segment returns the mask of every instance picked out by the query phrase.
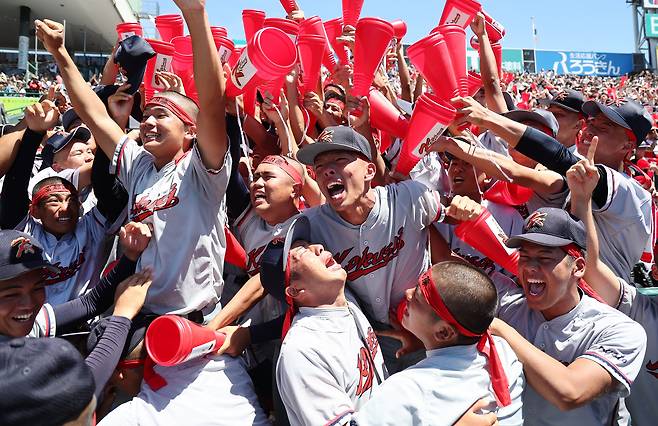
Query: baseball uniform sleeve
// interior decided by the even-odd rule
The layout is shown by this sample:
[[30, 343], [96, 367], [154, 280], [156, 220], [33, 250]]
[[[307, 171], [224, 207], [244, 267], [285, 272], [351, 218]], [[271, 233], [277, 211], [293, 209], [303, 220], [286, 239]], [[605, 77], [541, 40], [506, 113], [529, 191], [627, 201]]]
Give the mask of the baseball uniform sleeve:
[[421, 230], [440, 219], [443, 214], [443, 209], [439, 192], [431, 189], [419, 182], [413, 181], [406, 181], [395, 185], [394, 189], [398, 192], [397, 202], [402, 204], [402, 206], [408, 206], [408, 217], [418, 230]]
[[644, 329], [636, 322], [622, 316], [614, 316], [608, 326], [599, 324], [601, 331], [592, 344], [579, 358], [588, 359], [598, 364], [606, 370], [617, 382], [616, 390], [620, 397], [625, 397], [629, 395], [631, 386], [634, 380], [639, 373], [642, 365], [646, 348], [647, 338]]
[[124, 136], [117, 144], [113, 157], [110, 164], [110, 174], [116, 175], [120, 182], [128, 189], [132, 180], [133, 172], [146, 157], [150, 157], [150, 154], [143, 148], [137, 145], [138, 144], [127, 136]]
[[202, 161], [200, 152], [197, 144], [194, 144], [192, 151], [190, 161], [190, 165], [199, 184], [198, 190], [202, 191], [210, 200], [221, 200], [225, 196], [231, 169], [231, 157], [228, 149], [225, 155], [222, 167], [219, 169], [210, 169], [206, 168]]
[[332, 372], [329, 366], [314, 352], [309, 352], [284, 342], [278, 361], [276, 369], [277, 385], [288, 415], [291, 425], [340, 425], [348, 423], [354, 410], [353, 403]]
[[654, 296], [650, 296], [644, 295], [638, 292], [636, 287], [632, 286], [620, 278], [621, 289], [619, 302], [617, 308], [618, 310], [645, 327], [645, 330], [651, 330], [655, 332], [658, 322], [658, 299]]
[[48, 337], [55, 337], [56, 333], [56, 321], [52, 306], [46, 303], [42, 307], [37, 315], [32, 329], [27, 337], [33, 337], [37, 338]]

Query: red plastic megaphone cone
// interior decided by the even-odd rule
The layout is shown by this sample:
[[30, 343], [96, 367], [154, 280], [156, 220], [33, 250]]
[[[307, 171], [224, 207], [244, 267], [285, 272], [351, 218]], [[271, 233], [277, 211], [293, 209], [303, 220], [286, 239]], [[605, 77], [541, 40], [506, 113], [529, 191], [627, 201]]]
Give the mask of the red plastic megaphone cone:
[[518, 260], [519, 256], [518, 251], [509, 248], [504, 244], [508, 237], [488, 210], [485, 208], [478, 218], [472, 221], [463, 222], [454, 229], [455, 234], [459, 238], [508, 271], [516, 275], [518, 271]]
[[245, 39], [248, 44], [252, 39], [256, 32], [263, 28], [263, 24], [266, 15], [264, 11], [256, 10], [246, 9], [242, 11], [242, 16], [243, 24], [245, 35]]
[[204, 355], [217, 350], [223, 345], [226, 335], [201, 326], [177, 315], [165, 315], [157, 318], [149, 325], [145, 337], [146, 349], [151, 359], [157, 364], [163, 366], [173, 366]]
[[496, 203], [511, 206], [519, 206], [527, 203], [533, 194], [532, 190], [523, 186], [503, 181], [497, 181], [483, 194], [483, 198]]
[[459, 92], [461, 96], [467, 96], [468, 92], [468, 82], [466, 64], [466, 37], [465, 30], [461, 27], [457, 25], [444, 25], [439, 27], [439, 31], [443, 36], [450, 55], [453, 71], [459, 86]]
[[486, 12], [487, 11], [482, 10], [485, 20], [485, 27], [486, 31], [491, 43], [495, 43], [499, 41], [504, 37], [506, 32], [504, 27], [497, 21]]
[[257, 95], [256, 94], [257, 89], [253, 88], [252, 90], [245, 91], [242, 96], [243, 96], [243, 106], [245, 114], [255, 118], [256, 106]]
[[299, 8], [295, 0], [280, 0], [281, 3], [284, 9], [289, 16], [294, 10], [298, 10]]
[[213, 35], [217, 35], [225, 37], [228, 37], [228, 32], [226, 28], [221, 26], [211, 26], [211, 34]]
[[195, 85], [194, 78], [193, 59], [192, 42], [190, 36], [181, 36], [173, 38], [171, 42], [175, 50], [172, 63], [173, 71], [181, 78], [186, 95], [198, 101], [198, 93]]
[[442, 35], [438, 31], [425, 38], [420, 40], [412, 45], [407, 49], [407, 54], [410, 60], [419, 71], [437, 96], [447, 101], [459, 95], [459, 88], [457, 80], [454, 74], [450, 54]]
[[392, 137], [389, 133], [381, 131], [380, 142], [380, 148], [379, 146], [380, 153], [384, 153], [391, 146], [393, 142], [393, 138]]
[[407, 135], [403, 142], [402, 147], [395, 171], [407, 176], [422, 157], [429, 153], [429, 149], [434, 142], [439, 138], [454, 119], [456, 112], [455, 108], [447, 102], [431, 94], [425, 93], [418, 100], [412, 114]]
[[390, 42], [394, 35], [394, 30], [392, 25], [388, 22], [378, 18], [363, 18], [357, 23], [355, 36], [354, 65], [352, 95], [357, 97], [366, 96], [370, 86], [374, 78], [375, 72], [385, 54]]
[[229, 58], [229, 67], [232, 69], [234, 67], [246, 46], [242, 46], [234, 49], [230, 57]]
[[314, 90], [317, 84], [319, 78], [326, 45], [326, 39], [323, 35], [305, 34], [301, 34], [297, 40], [297, 44], [303, 79], [303, 85], [301, 91], [302, 96], [309, 92]]
[[232, 264], [240, 269], [247, 270], [247, 256], [244, 248], [237, 239], [227, 226], [225, 226], [224, 231], [226, 243], [225, 261]]
[[266, 18], [263, 24], [263, 28], [277, 28], [288, 34], [292, 41], [294, 42], [299, 32], [299, 24], [296, 22], [288, 19], [280, 18]]
[[213, 35], [214, 42], [217, 49], [218, 55], [220, 59], [220, 62], [222, 65], [228, 62], [233, 52], [234, 48], [234, 43], [229, 39], [224, 36], [217, 35]]
[[174, 14], [169, 15], [162, 15], [156, 16], [155, 20], [155, 24], [157, 29], [160, 36], [163, 41], [168, 42], [172, 39], [183, 35], [184, 26], [183, 19], [180, 15]]
[[338, 64], [339, 60], [334, 50], [329, 41], [329, 39], [321, 19], [317, 16], [313, 16], [301, 22], [299, 28], [299, 33], [298, 38], [305, 34], [322, 36], [325, 41], [324, 54], [322, 62], [328, 70], [333, 71]]
[[347, 64], [348, 58], [344, 45], [340, 44], [337, 40], [338, 36], [340, 36], [342, 32], [342, 18], [334, 18], [334, 19], [324, 22], [323, 25], [325, 29], [329, 43], [330, 44], [338, 59], [339, 63], [343, 64]]
[[370, 88], [368, 98], [370, 105], [370, 120], [372, 127], [404, 139], [407, 134], [409, 126], [409, 120], [403, 116], [397, 108], [378, 90], [374, 88]]
[[364, 0], [342, 0], [343, 21], [343, 25], [349, 26], [356, 27], [358, 21], [360, 16]]
[[501, 76], [502, 74], [502, 45], [499, 43], [492, 43], [491, 45], [494, 55], [497, 66], [498, 71], [498, 75]]
[[482, 86], [482, 82], [480, 74], [479, 74], [474, 71], [468, 71], [467, 78], [468, 76], [468, 96], [473, 96], [479, 91]]
[[143, 30], [141, 24], [136, 22], [124, 22], [116, 25], [116, 30], [118, 37], [120, 41], [124, 39], [134, 35], [143, 36]]
[[463, 28], [467, 27], [475, 17], [476, 15], [481, 9], [480, 3], [474, 0], [447, 0], [445, 4], [439, 25], [443, 25], [447, 24], [458, 25]]
[[161, 71], [172, 72], [172, 67], [173, 57], [175, 52], [174, 47], [171, 43], [153, 39], [146, 39], [156, 53], [156, 56], [148, 60], [144, 76], [145, 91], [152, 96], [156, 90], [164, 90], [165, 86], [155, 80], [155, 71]]
[[396, 309], [396, 317], [400, 325], [402, 325], [403, 318], [407, 308], [408, 303], [406, 298], [403, 298], [398, 305]]
[[401, 19], [397, 19], [393, 21], [391, 21], [391, 25], [392, 25], [394, 29], [395, 37], [398, 41], [401, 40], [406, 35], [407, 31], [407, 27], [406, 23], [402, 20]]
[[242, 53], [232, 70], [230, 78], [227, 82], [226, 89], [226, 95], [233, 98], [244, 92], [255, 88], [268, 81], [276, 80], [285, 75], [290, 71], [297, 61], [297, 51], [289, 36], [278, 28], [264, 28], [257, 32]]
[[285, 76], [282, 76], [274, 80], [269, 81], [262, 85], [260, 89], [262, 95], [264, 96], [266, 91], [272, 94], [272, 100], [275, 105], [279, 105], [280, 101], [280, 92], [283, 87], [285, 83]]

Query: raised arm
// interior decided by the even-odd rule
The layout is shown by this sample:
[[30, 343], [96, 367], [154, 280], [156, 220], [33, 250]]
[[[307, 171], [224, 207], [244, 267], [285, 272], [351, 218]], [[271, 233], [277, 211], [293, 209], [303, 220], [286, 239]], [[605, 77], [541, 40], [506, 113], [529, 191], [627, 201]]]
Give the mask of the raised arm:
[[598, 168], [594, 164], [594, 157], [599, 137], [594, 137], [588, 150], [587, 158], [578, 162], [567, 171], [567, 181], [571, 194], [571, 207], [572, 213], [583, 221], [587, 235], [587, 242], [586, 267], [584, 277], [585, 281], [599, 294], [608, 305], [616, 307], [619, 301], [621, 284], [614, 272], [599, 259], [599, 245], [597, 232], [592, 211], [592, 194], [599, 180]]
[[478, 38], [479, 44], [480, 69], [487, 107], [493, 111], [499, 113], [507, 112], [507, 108], [500, 85], [500, 77], [498, 74], [498, 68], [488, 35], [486, 31], [484, 16], [479, 12], [471, 24], [471, 28]]
[[222, 167], [225, 155], [228, 148], [226, 132], [225, 112], [226, 107], [224, 74], [210, 30], [208, 18], [205, 9], [205, 0], [174, 0], [182, 12], [192, 39], [194, 71], [194, 75], [196, 86], [203, 89], [199, 91], [199, 112], [197, 122], [197, 141], [203, 163], [208, 169], [218, 169]]
[[81, 119], [90, 129], [97, 143], [110, 159], [114, 154], [116, 145], [123, 136], [124, 132], [109, 115], [103, 103], [84, 80], [64, 46], [64, 29], [62, 25], [56, 22], [47, 19], [43, 21], [35, 20], [37, 38], [41, 40], [48, 51], [54, 57], [65, 85], [72, 104]]

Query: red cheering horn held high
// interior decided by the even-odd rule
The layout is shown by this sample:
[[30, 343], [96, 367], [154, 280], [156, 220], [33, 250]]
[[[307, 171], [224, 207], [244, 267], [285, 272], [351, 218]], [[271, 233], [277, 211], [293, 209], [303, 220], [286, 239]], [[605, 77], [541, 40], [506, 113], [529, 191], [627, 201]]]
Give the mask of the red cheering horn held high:
[[355, 36], [354, 67], [352, 95], [356, 97], [366, 96], [368, 92], [376, 71], [394, 35], [394, 30], [392, 25], [388, 22], [378, 18], [363, 18], [357, 23]]

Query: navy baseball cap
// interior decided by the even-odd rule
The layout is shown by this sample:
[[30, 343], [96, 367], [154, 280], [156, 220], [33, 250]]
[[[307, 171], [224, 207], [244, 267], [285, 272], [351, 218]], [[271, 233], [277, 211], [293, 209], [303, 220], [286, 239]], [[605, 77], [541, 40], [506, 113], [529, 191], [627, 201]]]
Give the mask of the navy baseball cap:
[[526, 220], [523, 229], [522, 234], [510, 237], [506, 242], [507, 247], [514, 248], [519, 248], [524, 241], [529, 242], [548, 247], [562, 247], [573, 243], [583, 250], [586, 248], [586, 232], [583, 224], [572, 216], [567, 211], [560, 209], [547, 207], [541, 208], [532, 213]]
[[61, 425], [77, 418], [90, 403], [94, 395], [95, 387], [93, 375], [83, 358], [73, 345], [60, 338], [16, 338], [0, 345], [0, 424], [5, 425]]
[[148, 42], [138, 35], [133, 35], [121, 41], [115, 53], [114, 60], [126, 73], [127, 82], [130, 84], [130, 88], [125, 92], [131, 95], [138, 91], [139, 87], [143, 80], [148, 60], [155, 56], [155, 52]]
[[645, 108], [637, 102], [629, 100], [612, 101], [607, 104], [603, 104], [597, 101], [588, 101], [583, 104], [582, 111], [588, 116], [593, 117], [602, 112], [611, 122], [631, 131], [634, 135], [637, 143], [641, 142], [647, 135], [652, 128], [653, 122], [652, 118]]
[[539, 103], [543, 105], [550, 106], [554, 105], [571, 112], [578, 113], [582, 113], [582, 107], [585, 101], [584, 95], [578, 91], [570, 89], [564, 89], [564, 90], [553, 92], [551, 97], [539, 100]]
[[33, 237], [25, 233], [14, 230], [7, 229], [5, 230], [0, 230], [0, 280], [9, 280], [17, 277], [23, 274], [34, 270], [43, 269], [56, 273], [60, 272], [59, 268], [55, 267], [43, 257], [43, 250]]
[[326, 128], [317, 138], [315, 143], [309, 144], [300, 149], [297, 153], [297, 158], [302, 164], [313, 166], [316, 157], [320, 154], [331, 151], [349, 151], [361, 154], [372, 161], [372, 154], [368, 140], [352, 128], [347, 126], [331, 126]]
[[68, 108], [70, 109], [66, 110], [62, 116], [61, 120], [62, 122], [62, 126], [66, 132], [71, 130], [72, 125], [75, 121], [80, 119], [80, 118], [74, 109], [75, 108]]
[[548, 128], [551, 132], [554, 139], [557, 135], [559, 130], [559, 125], [554, 115], [550, 112], [544, 109], [535, 109], [531, 111], [518, 109], [504, 113], [502, 115], [514, 121], [518, 122], [529, 121], [537, 123]]
[[72, 140], [78, 140], [86, 143], [91, 138], [91, 134], [90, 130], [83, 126], [79, 126], [71, 132], [57, 132], [47, 140], [41, 154], [43, 162], [42, 163], [41, 170], [46, 168], [52, 166], [54, 159], [54, 155], [64, 149]]
[[275, 239], [270, 242], [261, 257], [261, 264], [260, 268], [261, 278], [261, 283], [268, 293], [278, 300], [286, 303], [285, 290], [285, 279], [288, 255], [293, 244], [297, 241], [301, 240], [310, 242], [311, 238], [311, 228], [309, 218], [303, 215], [299, 215], [291, 224], [286, 235], [285, 239]]

